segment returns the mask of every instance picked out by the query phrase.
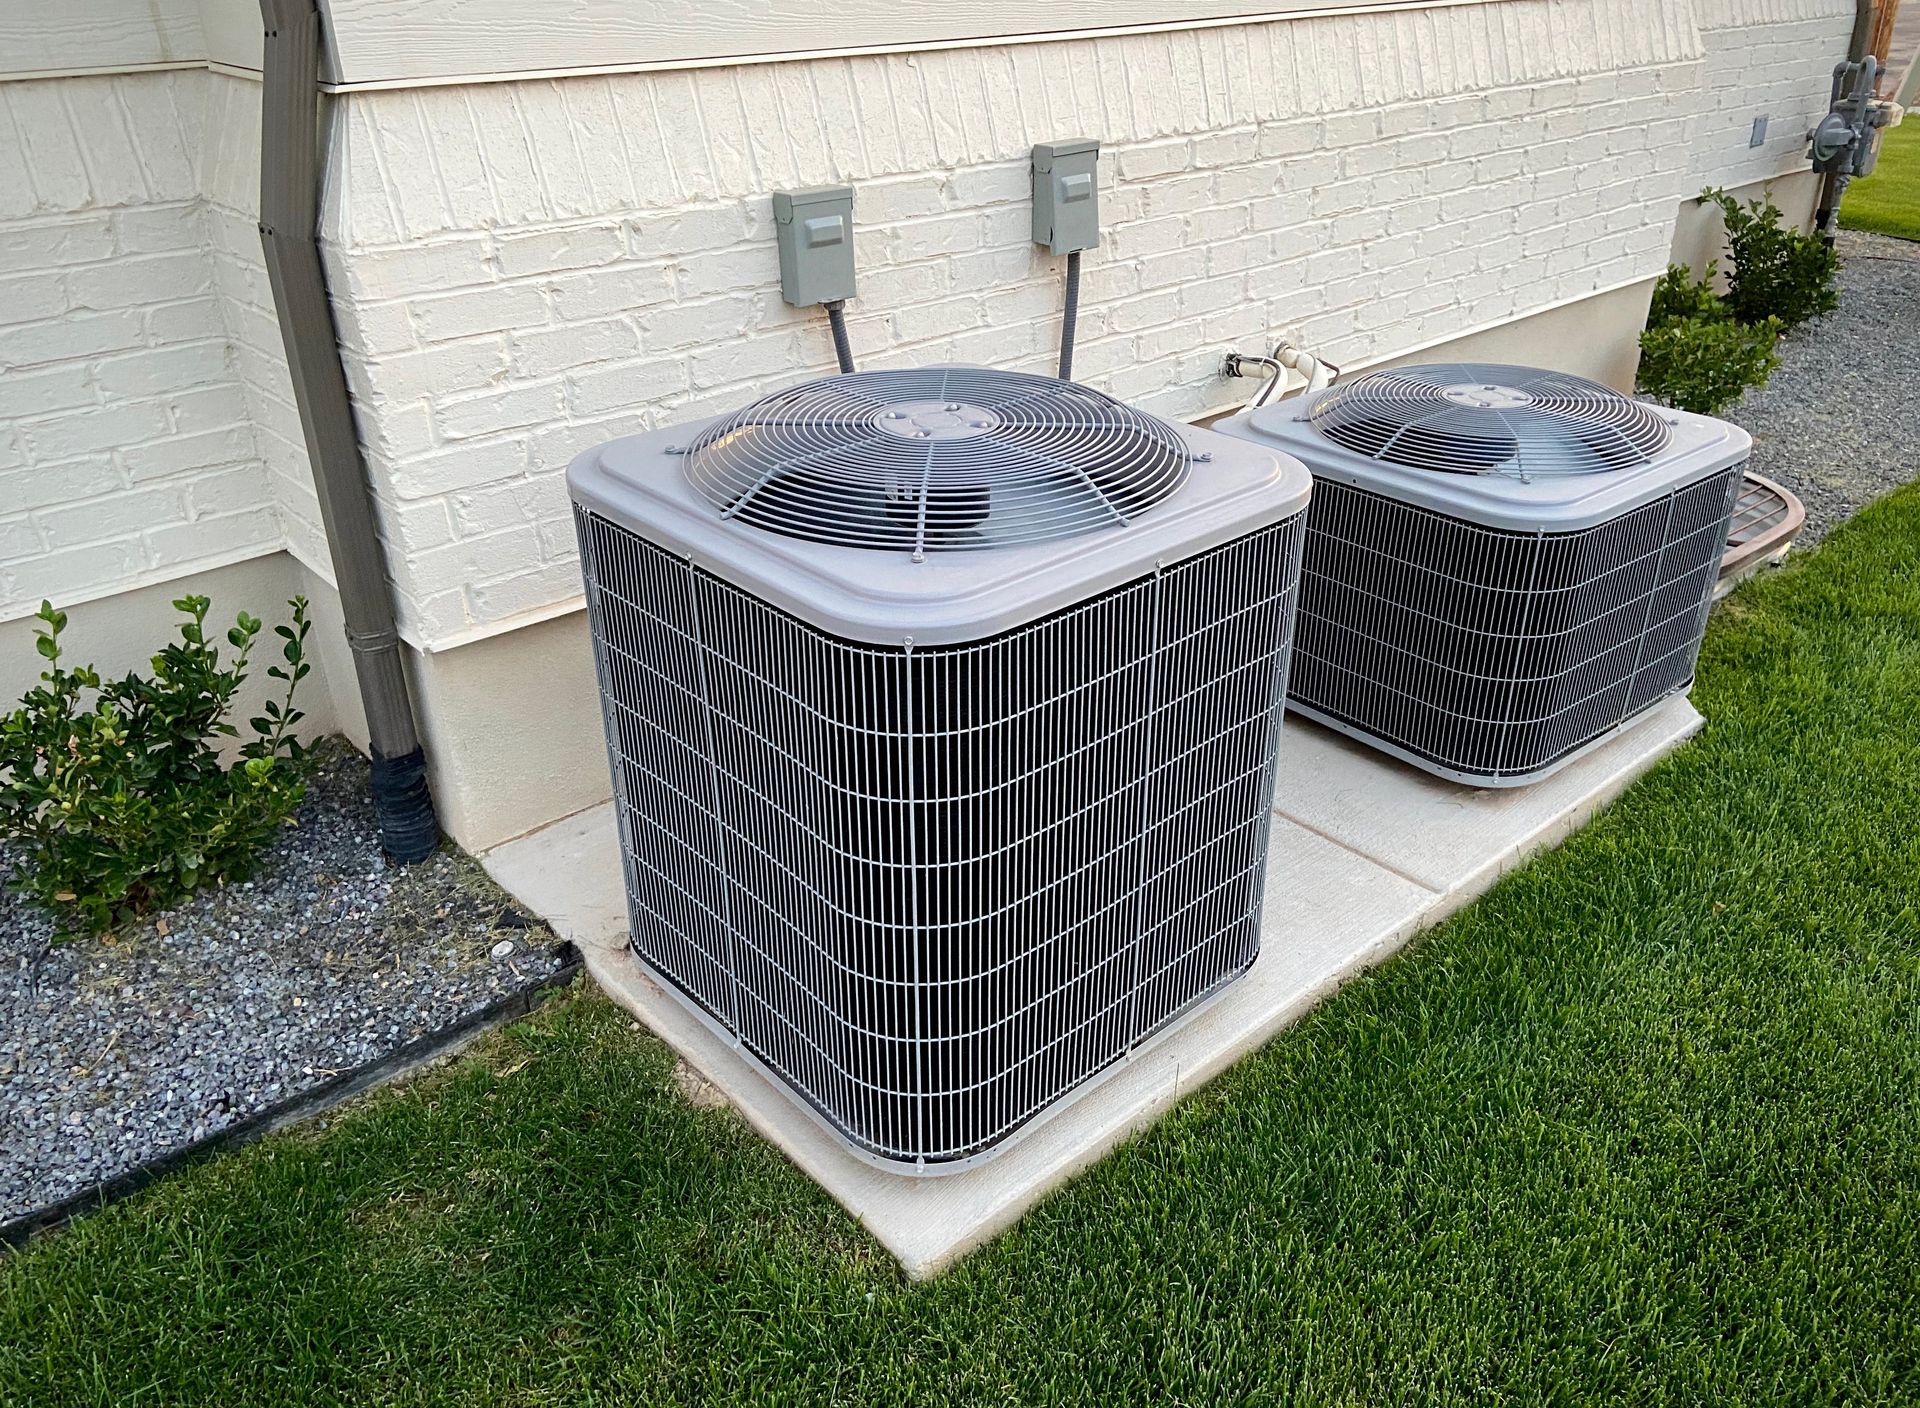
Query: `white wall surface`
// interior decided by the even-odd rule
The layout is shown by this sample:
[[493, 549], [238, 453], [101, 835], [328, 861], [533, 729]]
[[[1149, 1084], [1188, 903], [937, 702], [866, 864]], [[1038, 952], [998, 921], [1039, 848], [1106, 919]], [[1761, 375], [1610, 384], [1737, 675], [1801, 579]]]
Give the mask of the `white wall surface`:
[[[1032, 141], [1087, 134], [1104, 140], [1103, 246], [1089, 256], [1078, 370], [1090, 382], [1176, 418], [1203, 415], [1245, 392], [1216, 376], [1222, 349], [1256, 349], [1285, 329], [1339, 361], [1372, 361], [1649, 278], [1664, 265], [1680, 203], [1700, 188], [1798, 168], [1798, 141], [1851, 28], [1852, 0], [1491, 0], [1487, 2], [1127, 36], [558, 80], [352, 93], [334, 102], [324, 233], [349, 367], [409, 641], [435, 651], [575, 608], [579, 586], [561, 472], [571, 454], [618, 433], [730, 409], [768, 387], [832, 369], [822, 320], [780, 302], [767, 200], [777, 188], [845, 179], [858, 187], [860, 294], [850, 311], [863, 366], [950, 359], [1045, 370], [1057, 337], [1059, 266], [1028, 241], [1026, 153]], [[285, 545], [323, 576], [328, 563], [254, 230], [258, 87], [210, 72], [1, 84], [0, 163], [0, 616], [52, 595], [72, 600]], [[1770, 145], [1748, 151], [1750, 116], [1770, 113]], [[244, 0], [202, 0], [235, 30]]]
[[[1832, 66], [1845, 58], [1856, 7], [1849, 0], [1699, 0], [1703, 46], [1703, 102], [1694, 145], [1695, 173], [1702, 185], [1734, 187], [1806, 170], [1809, 131], [1827, 111]], [[1769, 119], [1763, 145], [1750, 147], [1753, 119], [1761, 115]]]
[[572, 607], [579, 591], [562, 471], [571, 455], [613, 435], [732, 408], [769, 387], [832, 369], [823, 320], [781, 304], [767, 193], [789, 185], [854, 181], [861, 284], [850, 322], [862, 366], [949, 360], [1046, 370], [1057, 338], [1060, 266], [1029, 242], [1027, 154], [1032, 141], [1087, 134], [1103, 139], [1103, 246], [1088, 257], [1077, 374], [1114, 393], [1175, 418], [1203, 414], [1245, 391], [1217, 376], [1224, 348], [1255, 349], [1286, 328], [1337, 361], [1370, 359], [1652, 276], [1665, 265], [1678, 201], [1692, 192], [1703, 44], [1690, 7], [1661, 0], [1509, 0], [1497, 3], [1032, 45], [513, 84], [350, 94], [339, 101], [324, 231], [353, 385], [362, 407], [408, 639], [435, 649]]
[[0, 515], [0, 621], [31, 612], [44, 596], [68, 605], [292, 546], [324, 578], [328, 561], [263, 271], [256, 226], [258, 84], [201, 69], [0, 83]]
[[122, 71], [173, 66], [198, 66], [210, 61], [236, 67], [259, 69], [262, 22], [257, 0], [53, 0], [49, 3], [9, 0], [0, 6], [0, 77]]
[[331, 562], [263, 256], [258, 225], [261, 86], [257, 83], [210, 73], [205, 76], [205, 130], [200, 159], [200, 184], [207, 243], [214, 274], [214, 286], [228, 335], [231, 363], [244, 392], [255, 445], [289, 549], [314, 573], [331, 582]]
[[67, 3], [27, 3], [23, 0], [11, 0], [0, 8], [0, 74], [41, 73], [90, 69], [115, 69], [202, 61], [206, 54], [198, 0], [71, 0]]
[[329, 79], [339, 84], [392, 86], [570, 71], [602, 72], [764, 56], [935, 46], [1152, 26], [1165, 28], [1277, 15], [1483, 3], [1489, 0], [1043, 0], [826, 0], [808, 5], [777, 0], [523, 0], [325, 0], [331, 38]]

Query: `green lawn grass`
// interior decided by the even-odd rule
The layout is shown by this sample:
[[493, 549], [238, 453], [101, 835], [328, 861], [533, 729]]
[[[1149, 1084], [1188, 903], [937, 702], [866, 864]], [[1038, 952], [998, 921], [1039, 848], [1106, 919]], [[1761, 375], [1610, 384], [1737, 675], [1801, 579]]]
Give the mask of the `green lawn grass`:
[[1920, 488], [1875, 506], [1809, 558], [1748, 586], [1715, 614], [1698, 693], [1711, 728], [1576, 838], [1332, 1001], [941, 1280], [915, 1287], [822, 1194], [726, 1113], [695, 1111], [674, 1092], [669, 1054], [601, 999], [578, 995], [495, 1037], [449, 1071], [366, 1102], [325, 1130], [306, 1129], [175, 1176], [0, 1263], [0, 1403], [410, 1404], [713, 1403], [1910, 1404], [1920, 1399]]
[[1843, 198], [1838, 221], [1845, 228], [1862, 230], [1920, 241], [1920, 117], [1883, 133], [1881, 152], [1873, 176], [1851, 182]]

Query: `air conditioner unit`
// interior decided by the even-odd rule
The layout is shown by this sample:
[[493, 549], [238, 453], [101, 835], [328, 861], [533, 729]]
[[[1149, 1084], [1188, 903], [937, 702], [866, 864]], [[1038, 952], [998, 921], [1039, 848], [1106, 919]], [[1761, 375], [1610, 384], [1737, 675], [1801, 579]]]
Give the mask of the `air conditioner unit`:
[[883, 1167], [931, 1173], [972, 1162], [1247, 969], [1256, 954], [1275, 757], [1309, 476], [1284, 454], [1164, 422], [1068, 381], [959, 367], [847, 374], [797, 385], [714, 421], [614, 441], [569, 467], [623, 844], [634, 953], [695, 1011], [778, 1077], [818, 1118]]
[[1642, 404], [1589, 380], [1550, 371], [1488, 364], [1442, 364], [1377, 371], [1306, 398], [1253, 409], [1218, 427], [1225, 433], [1302, 459], [1316, 480], [1306, 541], [1289, 704], [1303, 714], [1446, 778], [1483, 786], [1521, 785], [1548, 775], [1691, 682], [1707, 608], [1750, 438], [1733, 424]]

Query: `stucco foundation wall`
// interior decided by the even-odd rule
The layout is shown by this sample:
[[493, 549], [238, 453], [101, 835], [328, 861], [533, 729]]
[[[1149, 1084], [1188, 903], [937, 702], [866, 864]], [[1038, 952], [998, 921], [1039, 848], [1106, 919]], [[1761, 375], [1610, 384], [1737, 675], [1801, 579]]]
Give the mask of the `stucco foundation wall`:
[[597, 682], [584, 613], [576, 612], [448, 651], [408, 653], [407, 669], [442, 830], [470, 851], [484, 849], [605, 799], [611, 790]]
[[1517, 320], [1369, 363], [1369, 368], [1441, 361], [1483, 361], [1528, 366], [1546, 366], [1584, 376], [1626, 392], [1632, 392], [1638, 360], [1638, 334], [1645, 324], [1655, 280], [1647, 279]]
[[[1723, 218], [1718, 206], [1692, 199], [1682, 202], [1676, 222], [1671, 261], [1701, 272], [1712, 262], [1719, 264], [1718, 282], [1724, 285], [1727, 259]], [[1745, 185], [1722, 187], [1742, 203], [1757, 199], [1771, 200], [1782, 213], [1783, 223], [1808, 231], [1812, 227], [1822, 179], [1808, 169]]]

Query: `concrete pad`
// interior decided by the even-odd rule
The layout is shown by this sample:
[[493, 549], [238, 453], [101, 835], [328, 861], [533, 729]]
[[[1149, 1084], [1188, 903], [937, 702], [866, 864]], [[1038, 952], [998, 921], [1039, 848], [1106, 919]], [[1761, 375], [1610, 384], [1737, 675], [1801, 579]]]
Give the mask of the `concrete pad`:
[[629, 929], [616, 823], [611, 800], [585, 809], [480, 854], [482, 865], [498, 884], [544, 920], [560, 938], [570, 940], [583, 951], [625, 947]]
[[1443, 894], [1477, 894], [1517, 862], [1573, 832], [1656, 760], [1699, 729], [1703, 721], [1687, 699], [1675, 696], [1647, 712], [1623, 732], [1544, 781], [1520, 788], [1475, 788], [1442, 780], [1387, 758], [1342, 735], [1288, 719], [1275, 802], [1279, 813], [1376, 861], [1387, 869]]
[[955, 1174], [917, 1177], [883, 1170], [856, 1156], [741, 1049], [645, 972], [624, 945], [627, 923], [611, 804], [596, 807], [483, 854], [483, 864], [516, 898], [580, 947], [596, 980], [729, 1098], [747, 1121], [846, 1206], [916, 1279], [932, 1276], [1012, 1224], [1044, 1195], [1163, 1114], [1177, 1101], [1274, 1036], [1349, 978], [1387, 958], [1416, 933], [1465, 903], [1526, 857], [1562, 839], [1701, 725], [1686, 700], [1676, 698], [1556, 776], [1525, 790], [1478, 790], [1441, 782], [1299, 719], [1288, 721], [1263, 920], [1263, 952], [1251, 971], [1196, 1013], [1035, 1120], [995, 1157]]

